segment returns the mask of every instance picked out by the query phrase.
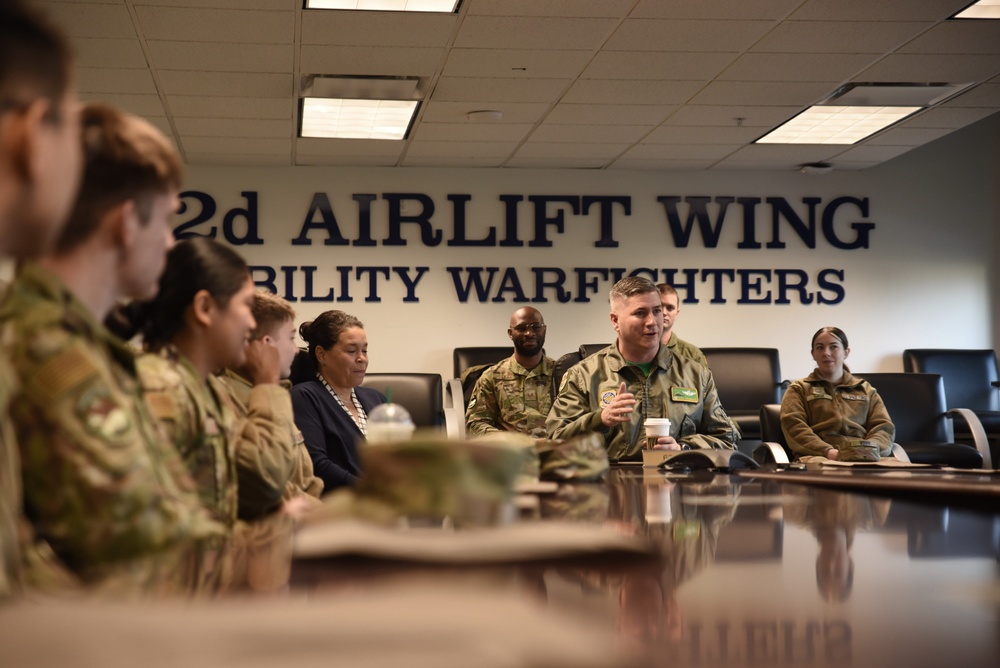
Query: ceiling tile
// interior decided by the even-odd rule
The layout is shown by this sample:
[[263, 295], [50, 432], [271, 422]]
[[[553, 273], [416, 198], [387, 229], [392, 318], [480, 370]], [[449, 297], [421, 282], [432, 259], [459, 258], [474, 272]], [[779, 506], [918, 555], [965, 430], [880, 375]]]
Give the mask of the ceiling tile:
[[945, 19], [970, 3], [970, 0], [881, 0], [874, 2], [867, 0], [839, 0], [832, 2], [825, 0], [808, 0], [789, 17], [795, 20], [838, 20], [871, 21], [914, 20], [936, 21]]
[[113, 93], [136, 94], [157, 94], [157, 90], [149, 70], [100, 68], [86, 68], [80, 67], [78, 71], [78, 86], [81, 93]]
[[436, 141], [517, 142], [523, 140], [529, 133], [533, 126], [528, 124], [513, 124], [482, 122], [471, 122], [467, 121], [463, 123], [421, 123], [412, 133], [413, 141]]
[[294, 51], [292, 45], [268, 44], [253, 45], [226, 43], [185, 42], [173, 41], [149, 41], [148, 43], [154, 66], [159, 70], [196, 70], [204, 67], [206, 63], [211, 63], [211, 70], [219, 72], [293, 73]]
[[363, 155], [337, 156], [298, 155], [294, 164], [302, 166], [345, 166], [354, 167], [358, 166], [373, 167], [392, 167], [397, 164], [398, 158], [381, 156]]
[[582, 50], [593, 51], [599, 48], [618, 23], [616, 19], [588, 18], [563, 18], [505, 17], [469, 16], [464, 20], [455, 41], [455, 47], [462, 48], [530, 49]]
[[672, 0], [668, 3], [661, 0], [641, 0], [629, 17], [636, 18], [692, 19], [782, 19], [803, 2], [800, 0], [755, 0], [751, 3], [744, 0], [715, 0], [708, 2], [701, 0]]
[[699, 20], [677, 20], [629, 19], [624, 22], [607, 42], [604, 49], [631, 51], [724, 52], [739, 53], [744, 51], [755, 43], [775, 25], [773, 21]]
[[731, 105], [738, 106], [749, 105], [786, 106], [798, 105], [802, 108], [828, 96], [836, 87], [827, 82], [726, 82], [716, 81], [711, 83], [689, 102], [693, 105]]
[[901, 53], [952, 54], [1000, 54], [1000, 21], [977, 20], [967, 21], [947, 21], [935, 26], [900, 49]]
[[407, 151], [407, 157], [418, 158], [429, 156], [436, 157], [471, 157], [504, 158], [512, 153], [517, 146], [517, 142], [491, 142], [469, 141], [439, 142], [418, 141], [414, 140], [410, 144]]
[[582, 158], [611, 160], [616, 158], [629, 148], [629, 144], [623, 143], [618, 144], [592, 143], [553, 143], [529, 140], [518, 149], [514, 158], [550, 158], [555, 157], [577, 159]]
[[441, 76], [451, 77], [530, 78], [567, 78], [574, 77], [586, 67], [592, 56], [592, 51], [572, 50], [478, 49], [455, 48], [450, 51]]
[[677, 108], [676, 106], [654, 105], [600, 104], [580, 104], [560, 102], [552, 110], [546, 118], [547, 123], [563, 124], [608, 125], [619, 123], [626, 125], [657, 125]]
[[740, 148], [743, 144], [722, 145], [664, 144], [643, 144], [633, 147], [624, 154], [622, 158], [649, 160], [719, 160], [724, 158]]
[[471, 2], [467, 11], [470, 16], [484, 15], [517, 17], [521, 16], [560, 17], [574, 18], [583, 17], [621, 17], [626, 16], [636, 0], [505, 0], [501, 2]]
[[906, 127], [901, 126], [893, 128], [881, 133], [877, 136], [865, 141], [864, 145], [906, 146], [915, 147], [935, 140], [952, 132], [952, 128], [928, 128]]
[[172, 95], [167, 98], [171, 112], [175, 118], [191, 117], [198, 118], [290, 119], [295, 117], [297, 106], [291, 99], [283, 97], [262, 98], [219, 96]]
[[122, 39], [92, 38], [78, 38], [73, 41], [73, 45], [77, 58], [78, 66], [96, 68], [105, 67], [127, 69], [147, 69], [148, 65], [139, 40], [134, 38]]
[[734, 127], [741, 125], [748, 127], [775, 127], [802, 111], [802, 106], [725, 106], [688, 104], [680, 108], [664, 121], [664, 125], [719, 127]]
[[245, 154], [278, 155], [290, 155], [292, 141], [291, 137], [281, 138], [256, 138], [251, 142], [246, 141], [246, 138], [236, 137], [183, 137], [181, 142], [185, 149], [197, 153], [222, 153]]
[[380, 158], [391, 158], [395, 161], [401, 155], [406, 145], [405, 141], [366, 140], [362, 139], [340, 139], [296, 138], [296, 152], [299, 157], [306, 156], [352, 156], [356, 157], [369, 156]]
[[295, 131], [295, 124], [290, 120], [237, 119], [227, 118], [175, 118], [175, 124], [180, 135], [186, 138], [191, 137], [229, 137], [262, 138], [281, 138], [290, 137]]
[[608, 166], [608, 169], [628, 170], [683, 171], [698, 171], [707, 169], [717, 162], [713, 160], [681, 160], [659, 159], [642, 159], [623, 157]]
[[754, 52], [797, 53], [874, 53], [883, 54], [891, 51], [934, 24], [926, 22], [872, 22], [868, 23], [855, 21], [786, 21], [777, 26], [749, 50]]
[[632, 144], [644, 138], [654, 127], [650, 125], [623, 125], [619, 124], [603, 125], [574, 125], [546, 123], [538, 127], [531, 135], [531, 141], [558, 143], [584, 143], [595, 142], [599, 143]]
[[827, 161], [845, 150], [845, 145], [786, 145], [764, 144], [751, 144], [738, 149], [730, 156], [726, 158], [725, 162], [739, 163], [748, 161], [762, 164], [771, 163], [778, 165], [797, 165], [806, 163]]
[[274, 97], [289, 98], [293, 93], [293, 76], [289, 74], [263, 73], [242, 73], [166, 70], [158, 73], [166, 94], [248, 97]]
[[912, 150], [912, 147], [904, 146], [881, 146], [865, 144], [858, 146], [852, 147], [836, 156], [836, 161], [844, 160], [847, 161], [876, 161], [881, 162], [889, 160]]
[[[422, 121], [432, 123], [465, 121], [467, 112], [481, 108], [467, 102], [446, 102], [433, 100], [423, 105]], [[533, 124], [539, 120], [551, 106], [546, 103], [518, 103], [504, 102], [490, 105], [490, 109], [502, 111], [503, 117], [500, 123], [524, 123]]]
[[403, 158], [402, 166], [409, 167], [451, 167], [494, 168], [502, 166], [505, 162], [505, 158], [499, 157], [464, 157], [460, 158], [448, 157], [435, 157], [429, 156], [413, 157], [408, 155]]
[[1000, 108], [1000, 83], [985, 83], [963, 93], [950, 100], [945, 103], [945, 107], [991, 107], [995, 110]]
[[289, 155], [271, 155], [212, 153], [186, 152], [187, 164], [210, 165], [264, 166], [286, 166], [292, 163]]
[[653, 82], [637, 80], [614, 80], [582, 79], [576, 81], [562, 99], [563, 103], [594, 104], [612, 101], [619, 104], [652, 105], [672, 105], [686, 102], [702, 88], [702, 82], [682, 81], [665, 81]]
[[932, 54], [891, 54], [857, 75], [856, 80], [872, 82], [884, 81], [907, 82], [945, 82], [956, 83], [963, 82], [984, 81], [1000, 73], [1000, 58], [987, 55], [973, 55], [969, 56]]
[[300, 64], [300, 71], [304, 73], [332, 75], [348, 75], [430, 77], [434, 75], [445, 54], [444, 48], [402, 47], [391, 49], [373, 47], [351, 46], [303, 45], [301, 49]]
[[124, 3], [113, 4], [89, 3], [42, 2], [38, 4], [66, 34], [73, 38], [79, 37], [124, 39], [134, 39], [138, 37], [133, 25], [131, 17]]
[[280, 44], [290, 44], [294, 36], [295, 12], [290, 9], [283, 11], [263, 11], [219, 9], [191, 9], [180, 7], [148, 6], [137, 6], [136, 11], [143, 34], [147, 40], [198, 41], [213, 43]]
[[446, 44], [450, 38], [458, 19], [457, 15], [425, 13], [323, 11], [302, 11], [302, 44], [349, 46], [428, 47], [440, 47]]
[[673, 125], [659, 127], [643, 139], [643, 144], [719, 144], [743, 145], [755, 140], [767, 130], [757, 127], [737, 127], [733, 125], [729, 127], [694, 127]]
[[607, 161], [599, 158], [575, 158], [529, 157], [515, 157], [505, 163], [504, 167], [547, 169], [600, 169], [606, 167]]
[[[570, 79], [492, 79], [468, 77], [441, 77], [432, 95], [433, 101], [466, 101], [478, 103], [488, 103], [492, 101], [506, 100], [516, 102], [552, 102], [569, 83]], [[472, 108], [493, 108], [488, 105], [484, 107], [477, 104]]]
[[629, 79], [683, 80], [708, 81], [715, 77], [734, 61], [736, 55], [731, 53], [707, 53], [620, 51], [602, 51], [596, 55], [591, 63], [582, 74], [580, 78], [611, 79], [625, 76]]
[[903, 124], [903, 127], [914, 128], [946, 128], [957, 129], [973, 123], [997, 112], [996, 109], [986, 108], [963, 108], [947, 106], [940, 106], [928, 110]]
[[823, 81], [838, 83], [848, 80], [867, 67], [872, 60], [872, 56], [867, 54], [821, 54], [811, 53], [785, 54], [763, 53], [746, 53], [741, 56], [719, 76], [719, 80], [754, 81]]

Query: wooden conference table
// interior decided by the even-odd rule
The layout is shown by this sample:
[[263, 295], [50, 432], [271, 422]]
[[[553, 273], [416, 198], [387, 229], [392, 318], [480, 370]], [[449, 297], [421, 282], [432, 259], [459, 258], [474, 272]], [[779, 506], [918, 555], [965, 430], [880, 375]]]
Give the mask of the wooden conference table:
[[[891, 495], [798, 484], [815, 475], [795, 472], [723, 474], [673, 474], [637, 466], [615, 466], [603, 483], [562, 485], [558, 493], [541, 495], [527, 517], [591, 523], [648, 539], [661, 550], [660, 558], [545, 562], [486, 568], [434, 567], [376, 561], [355, 557], [293, 563], [292, 591], [323, 592], [409, 578], [432, 578], [441, 589], [460, 588], [471, 578], [507, 579], [514, 590], [562, 615], [609, 630], [624, 651], [639, 653], [650, 666], [1000, 666], [1000, 476], [930, 473], [924, 477], [959, 491], [979, 485], [979, 493], [893, 491]], [[883, 474], [835, 473], [851, 485]]]

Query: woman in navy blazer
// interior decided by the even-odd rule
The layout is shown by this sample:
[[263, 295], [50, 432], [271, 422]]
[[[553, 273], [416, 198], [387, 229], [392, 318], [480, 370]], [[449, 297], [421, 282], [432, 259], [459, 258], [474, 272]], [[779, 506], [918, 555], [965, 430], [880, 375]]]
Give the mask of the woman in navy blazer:
[[367, 415], [376, 406], [386, 402], [385, 396], [373, 389], [360, 387], [368, 366], [367, 340], [361, 321], [341, 311], [325, 311], [313, 321], [301, 324], [299, 333], [308, 344], [308, 355], [315, 374], [313, 378], [293, 386], [291, 393], [296, 424], [303, 434], [305, 445], [313, 461], [315, 474], [324, 481], [324, 492], [355, 484], [362, 472], [358, 448], [367, 431]]

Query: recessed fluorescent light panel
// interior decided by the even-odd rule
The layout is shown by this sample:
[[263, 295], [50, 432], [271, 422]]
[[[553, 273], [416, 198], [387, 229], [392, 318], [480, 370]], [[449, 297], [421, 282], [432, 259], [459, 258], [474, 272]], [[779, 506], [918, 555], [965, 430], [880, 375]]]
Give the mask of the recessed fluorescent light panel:
[[387, 100], [302, 97], [301, 137], [400, 140], [404, 139], [419, 102], [414, 100]]
[[451, 13], [455, 11], [460, 0], [306, 0], [305, 9], [349, 10], [370, 11], [423, 12]]
[[995, 20], [1000, 19], [1000, 0], [980, 0], [954, 15], [952, 19], [991, 19]]
[[920, 110], [922, 107], [821, 106], [813, 106], [759, 139], [754, 143], [765, 144], [854, 144]]

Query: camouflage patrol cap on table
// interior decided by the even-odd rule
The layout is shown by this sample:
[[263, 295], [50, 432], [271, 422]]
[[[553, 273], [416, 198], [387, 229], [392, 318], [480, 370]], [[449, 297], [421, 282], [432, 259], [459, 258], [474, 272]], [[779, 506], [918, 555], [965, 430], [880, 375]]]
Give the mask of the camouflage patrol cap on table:
[[872, 441], [864, 440], [852, 440], [838, 448], [838, 460], [848, 462], [876, 462], [880, 461], [880, 453], [878, 445]]
[[540, 476], [542, 480], [563, 481], [590, 481], [602, 479], [609, 469], [609, 461], [602, 437], [597, 432], [591, 432], [563, 441], [540, 441], [536, 445], [540, 461]]
[[361, 449], [364, 475], [355, 489], [357, 511], [368, 516], [379, 514], [419, 520], [440, 520], [448, 517], [458, 525], [490, 525], [504, 520], [509, 512], [516, 480], [534, 454], [522, 447], [515, 447], [500, 441], [489, 443], [466, 441], [448, 441], [434, 435], [417, 432], [412, 440]]
[[522, 433], [510, 431], [495, 431], [484, 435], [470, 438], [469, 442], [516, 449], [522, 451], [523, 457], [521, 469], [515, 481], [515, 485], [536, 482], [540, 479], [540, 462], [539, 455], [536, 449], [536, 439]]

